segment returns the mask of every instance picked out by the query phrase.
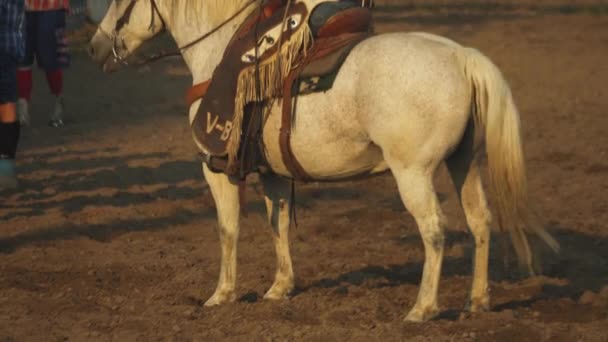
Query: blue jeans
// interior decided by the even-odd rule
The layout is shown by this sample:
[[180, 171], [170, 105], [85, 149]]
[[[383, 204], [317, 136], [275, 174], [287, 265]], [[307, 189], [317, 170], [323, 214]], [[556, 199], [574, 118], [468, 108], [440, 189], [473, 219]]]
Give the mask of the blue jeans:
[[17, 81], [16, 77], [17, 71], [17, 61], [15, 57], [10, 55], [0, 54], [0, 104], [13, 103], [17, 102]]

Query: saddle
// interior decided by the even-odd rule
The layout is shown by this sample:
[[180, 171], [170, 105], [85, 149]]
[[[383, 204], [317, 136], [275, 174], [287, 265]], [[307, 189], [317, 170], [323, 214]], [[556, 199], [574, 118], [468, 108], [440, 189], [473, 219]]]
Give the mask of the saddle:
[[300, 180], [311, 180], [291, 151], [290, 140], [294, 111], [293, 100], [296, 96], [330, 89], [342, 63], [354, 46], [371, 35], [371, 10], [361, 6], [361, 1], [347, 1], [320, 3], [310, 13], [303, 2], [295, 2], [286, 13], [282, 0], [271, 0], [243, 23], [230, 42], [220, 63], [209, 81], [193, 86], [186, 95], [187, 105], [201, 98], [201, 104], [192, 123], [193, 136], [208, 152], [204, 159], [211, 170], [241, 179], [251, 172], [264, 172], [265, 166], [261, 135], [265, 112], [276, 98], [282, 101], [282, 124], [280, 136], [280, 143], [283, 161], [294, 178]]

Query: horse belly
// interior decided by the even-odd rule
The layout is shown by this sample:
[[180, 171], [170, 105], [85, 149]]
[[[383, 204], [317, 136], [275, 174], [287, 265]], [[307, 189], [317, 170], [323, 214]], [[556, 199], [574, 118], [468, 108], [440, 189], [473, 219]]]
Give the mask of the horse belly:
[[[334, 180], [367, 175], [383, 171], [387, 169], [382, 156], [382, 151], [370, 140], [357, 120], [356, 109], [351, 96], [343, 96], [343, 92], [349, 88], [337, 79], [334, 88], [326, 92], [306, 95], [297, 99], [295, 123], [292, 128], [291, 147], [294, 155], [304, 170], [313, 178], [319, 180]], [[264, 128], [264, 139], [267, 160], [274, 172], [287, 177], [291, 176], [282, 158], [279, 140], [281, 121], [281, 103], [274, 106]]]

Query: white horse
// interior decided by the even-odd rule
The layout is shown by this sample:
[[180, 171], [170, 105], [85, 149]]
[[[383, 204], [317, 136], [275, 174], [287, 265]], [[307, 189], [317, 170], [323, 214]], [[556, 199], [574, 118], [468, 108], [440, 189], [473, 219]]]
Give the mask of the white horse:
[[[556, 251], [559, 244], [541, 227], [527, 224], [526, 182], [519, 116], [508, 85], [495, 65], [477, 50], [461, 46], [445, 38], [425, 33], [393, 33], [378, 35], [364, 41], [352, 51], [342, 67], [331, 90], [301, 97], [298, 101], [295, 129], [291, 141], [293, 152], [304, 169], [318, 181], [338, 180], [354, 176], [364, 176], [390, 170], [395, 177], [402, 200], [415, 219], [424, 243], [425, 259], [419, 293], [415, 304], [405, 318], [410, 321], [425, 321], [439, 314], [437, 297], [444, 247], [444, 229], [446, 222], [433, 186], [433, 175], [440, 163], [446, 161], [475, 241], [473, 279], [468, 306], [471, 311], [489, 310], [488, 277], [488, 260], [491, 217], [480, 177], [479, 159], [487, 152], [491, 190], [494, 196], [499, 225], [511, 234], [513, 245], [522, 264], [531, 267], [533, 255], [526, 234], [536, 234]], [[112, 46], [118, 55], [125, 56], [166, 27], [180, 47], [217, 27], [241, 9], [246, 9], [202, 41], [183, 51], [183, 57], [192, 74], [194, 85], [210, 78], [234, 32], [255, 6], [246, 6], [252, 0], [115, 0], [91, 41], [91, 53], [94, 61], [107, 66], [111, 61]], [[273, 240], [277, 257], [277, 269], [274, 282], [263, 298], [282, 299], [295, 287], [288, 240], [290, 221], [290, 175], [281, 157], [279, 142], [281, 108], [277, 105], [271, 109], [263, 130], [266, 158], [273, 172], [259, 175], [264, 187], [268, 218], [273, 228]], [[213, 173], [204, 165], [204, 173], [217, 207], [222, 254], [219, 280], [215, 292], [204, 305], [217, 305], [235, 300], [237, 242], [239, 231], [239, 193], [237, 184], [223, 174]], [[116, 30], [117, 19], [125, 16], [130, 18]], [[190, 109], [191, 121], [199, 104], [199, 100]], [[130, 13], [123, 13], [131, 5]]]

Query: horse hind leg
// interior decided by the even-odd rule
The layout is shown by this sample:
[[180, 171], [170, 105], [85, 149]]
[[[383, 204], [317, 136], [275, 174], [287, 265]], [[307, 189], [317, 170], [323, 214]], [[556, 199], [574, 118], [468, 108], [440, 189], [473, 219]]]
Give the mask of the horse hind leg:
[[405, 320], [419, 322], [428, 320], [438, 315], [439, 311], [437, 300], [437, 296], [442, 264], [444, 248], [444, 232], [445, 220], [432, 183], [432, 172], [413, 168], [402, 169], [391, 167], [397, 182], [401, 197], [407, 209], [414, 217], [422, 237], [425, 253], [425, 259], [420, 287], [415, 305], [406, 316]]
[[265, 299], [276, 300], [284, 298], [294, 289], [294, 276], [289, 247], [289, 240], [288, 236], [290, 223], [291, 201], [291, 188], [290, 181], [273, 175], [263, 175], [261, 178], [263, 184], [265, 195], [265, 201], [269, 222], [272, 228], [271, 232], [277, 260], [277, 268], [274, 283], [264, 296]]
[[472, 121], [470, 122], [462, 142], [458, 149], [447, 159], [446, 163], [457, 192], [466, 217], [468, 227], [474, 238], [475, 244], [475, 251], [473, 261], [473, 279], [469, 299], [465, 308], [472, 312], [488, 311], [490, 307], [490, 302], [488, 288], [488, 269], [490, 234], [489, 224], [491, 219], [491, 213], [488, 206], [481, 180], [478, 156], [479, 149], [474, 147], [474, 133]]

